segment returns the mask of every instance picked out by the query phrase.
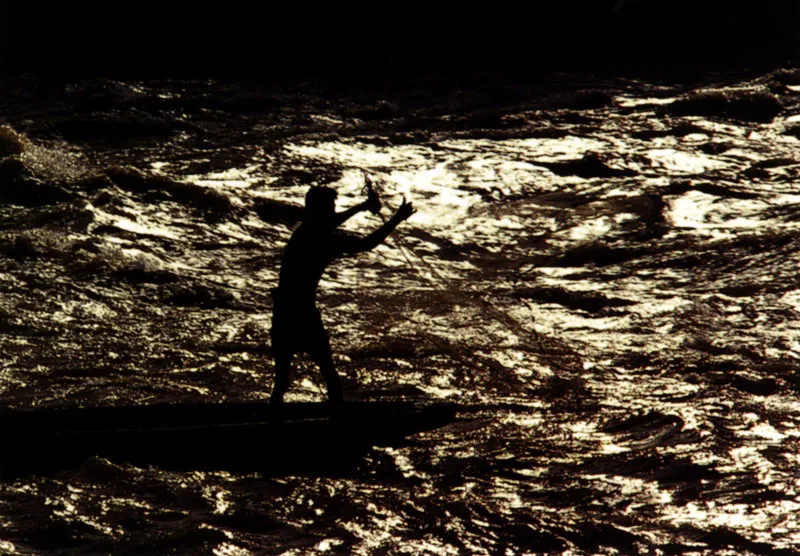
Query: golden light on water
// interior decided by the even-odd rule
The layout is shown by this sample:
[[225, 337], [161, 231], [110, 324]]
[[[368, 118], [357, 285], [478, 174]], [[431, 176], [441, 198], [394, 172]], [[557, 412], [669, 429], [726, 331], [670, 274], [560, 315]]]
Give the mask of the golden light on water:
[[[244, 134], [226, 136], [233, 148], [183, 147], [184, 132], [118, 156], [108, 152], [107, 178], [75, 194], [80, 219], [37, 206], [2, 210], [25, 224], [41, 217], [50, 227], [12, 229], [0, 239], [9, 264], [0, 271], [3, 301], [0, 323], [9, 354], [0, 372], [0, 384], [19, 405], [172, 403], [176, 400], [227, 402], [265, 400], [272, 384], [270, 287], [275, 286], [281, 253], [310, 184], [336, 187], [340, 210], [363, 201], [364, 171], [377, 183], [388, 218], [405, 195], [419, 211], [371, 254], [336, 261], [321, 283], [319, 301], [347, 393], [355, 398], [458, 403], [459, 420], [400, 446], [371, 449], [343, 476], [170, 472], [97, 459], [64, 476], [4, 487], [4, 496], [34, 506], [60, 526], [114, 546], [150, 529], [177, 547], [198, 538], [192, 548], [222, 556], [263, 553], [271, 541], [285, 554], [328, 553], [370, 554], [399, 548], [413, 554], [659, 553], [673, 550], [709, 555], [759, 542], [792, 550], [800, 539], [796, 445], [800, 437], [800, 411], [794, 374], [800, 355], [798, 328], [796, 138], [787, 134], [796, 106], [768, 122], [678, 112], [687, 101], [681, 90], [638, 89], [626, 82], [611, 92], [598, 108], [514, 107], [513, 117], [454, 113], [427, 119], [437, 124], [417, 136], [400, 128], [414, 123], [389, 113], [364, 123], [347, 109], [304, 107], [291, 126], [309, 125], [307, 131], [279, 141], [264, 130], [290, 125], [260, 113], [247, 132], [266, 134], [245, 145]], [[312, 361], [298, 357], [290, 401], [321, 401], [326, 390]], [[84, 162], [44, 150], [29, 162], [80, 181]], [[346, 224], [349, 232], [363, 234], [381, 225], [381, 219], [363, 213]], [[0, 542], [0, 551], [24, 553], [17, 540]], [[131, 163], [148, 171], [111, 167]]]

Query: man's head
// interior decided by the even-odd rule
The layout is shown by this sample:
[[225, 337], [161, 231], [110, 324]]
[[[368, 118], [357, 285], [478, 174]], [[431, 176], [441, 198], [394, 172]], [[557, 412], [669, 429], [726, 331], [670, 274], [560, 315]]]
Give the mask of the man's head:
[[305, 207], [306, 219], [322, 223], [332, 220], [335, 214], [335, 203], [337, 196], [336, 190], [328, 187], [316, 186], [309, 189], [305, 197]]

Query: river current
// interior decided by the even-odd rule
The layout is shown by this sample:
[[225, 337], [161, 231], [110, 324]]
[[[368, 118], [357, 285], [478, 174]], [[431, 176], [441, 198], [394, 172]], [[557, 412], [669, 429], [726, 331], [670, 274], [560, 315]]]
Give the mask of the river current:
[[[365, 172], [377, 183], [387, 216], [406, 197], [419, 210], [383, 247], [333, 264], [320, 285], [319, 303], [348, 399], [448, 401], [460, 407], [456, 423], [415, 436], [406, 446], [375, 448], [346, 476], [273, 476], [225, 471], [176, 472], [93, 458], [77, 469], [0, 483], [0, 554], [285, 554], [800, 554], [800, 381], [800, 208], [800, 72], [780, 71], [712, 75], [686, 83], [555, 74], [523, 83], [482, 76], [354, 87], [278, 86], [220, 80], [80, 81], [64, 83], [24, 77], [3, 84], [0, 121], [0, 403], [15, 408], [267, 400], [272, 383], [270, 288], [276, 285], [281, 252], [300, 213], [304, 194], [312, 184], [336, 187], [342, 210], [363, 200]], [[309, 359], [300, 358], [287, 400], [324, 400], [324, 384]], [[381, 221], [364, 213], [345, 225], [362, 235]], [[254, 439], [254, 450], [269, 450], [268, 439]]]

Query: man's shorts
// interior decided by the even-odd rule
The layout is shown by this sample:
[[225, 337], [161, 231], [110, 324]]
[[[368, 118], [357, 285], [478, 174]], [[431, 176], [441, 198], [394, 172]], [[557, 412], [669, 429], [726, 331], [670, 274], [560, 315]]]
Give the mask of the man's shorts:
[[302, 352], [314, 355], [322, 355], [330, 353], [329, 339], [323, 325], [320, 313], [314, 306], [300, 306], [284, 300], [279, 300], [277, 295], [273, 294], [274, 304], [273, 319], [271, 332], [272, 348], [275, 355], [281, 354], [289, 356]]

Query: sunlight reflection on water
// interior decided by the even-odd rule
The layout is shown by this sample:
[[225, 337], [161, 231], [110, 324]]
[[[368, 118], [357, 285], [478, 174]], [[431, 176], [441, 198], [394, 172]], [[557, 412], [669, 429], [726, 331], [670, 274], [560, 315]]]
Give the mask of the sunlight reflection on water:
[[[322, 310], [349, 392], [385, 392], [398, 398], [457, 401], [466, 414], [451, 430], [437, 431], [406, 446], [373, 452], [364, 478], [337, 480], [348, 491], [327, 504], [287, 497], [287, 480], [176, 475], [159, 484], [180, 528], [199, 518], [236, 524], [238, 511], [265, 512], [267, 525], [244, 514], [243, 530], [208, 524], [218, 556], [258, 553], [244, 548], [260, 526], [288, 536], [285, 553], [328, 552], [377, 553], [400, 542], [409, 553], [490, 553], [499, 546], [537, 546], [543, 538], [560, 554], [609, 553], [679, 541], [676, 551], [712, 554], [702, 539], [717, 526], [738, 529], [743, 537], [781, 547], [799, 540], [795, 442], [800, 436], [795, 368], [800, 354], [800, 292], [796, 286], [796, 141], [765, 125], [693, 116], [669, 120], [657, 111], [677, 98], [652, 98], [650, 91], [640, 98], [617, 97], [616, 104], [591, 113], [565, 110], [544, 114], [561, 137], [513, 139], [461, 139], [457, 133], [431, 133], [414, 146], [356, 139], [314, 141], [306, 134], [266, 155], [260, 144], [229, 168], [201, 153], [197, 159], [150, 162], [157, 174], [214, 190], [230, 201], [231, 210], [213, 218], [171, 197], [157, 203], [139, 191], [113, 191], [110, 204], [88, 204], [90, 227], [59, 244], [24, 235], [3, 244], [4, 252], [19, 258], [0, 274], [4, 295], [0, 322], [10, 354], [3, 363], [3, 387], [20, 386], [22, 404], [102, 400], [266, 399], [271, 383], [269, 288], [276, 282], [280, 251], [291, 231], [282, 221], [259, 220], [252, 203], [266, 199], [300, 207], [309, 183], [328, 183], [339, 191], [340, 209], [362, 201], [365, 169], [381, 190], [387, 216], [404, 195], [420, 210], [384, 247], [337, 263], [320, 283]], [[82, 493], [49, 482], [42, 491], [60, 523], [76, 523]], [[310, 360], [300, 358], [291, 400], [322, 400], [325, 390]], [[103, 520], [81, 524], [105, 537], [129, 532], [113, 518], [113, 503]], [[53, 262], [70, 258], [79, 244], [91, 264], [79, 278]], [[378, 218], [363, 214], [347, 224], [357, 234], [379, 226]], [[156, 508], [131, 496], [116, 505], [142, 516]], [[313, 114], [315, 125], [354, 125], [352, 118]], [[148, 486], [158, 471], [132, 470], [126, 480]], [[314, 492], [319, 479], [291, 478], [300, 493]], [[519, 136], [539, 125], [527, 114], [511, 132]], [[100, 365], [125, 372], [124, 379], [92, 375]], [[64, 283], [64, 289], [30, 300], [31, 291]], [[588, 153], [607, 161], [587, 170], [579, 164]], [[197, 483], [188, 503], [174, 492]], [[597, 528], [585, 538], [574, 532], [587, 523]], [[40, 265], [42, 275], [34, 280], [25, 265]], [[605, 526], [621, 534], [605, 545]], [[311, 545], [288, 546], [305, 535]], [[117, 339], [117, 326], [133, 339]]]
[[652, 159], [655, 164], [661, 167], [667, 172], [673, 173], [700, 174], [709, 170], [724, 168], [728, 165], [723, 162], [693, 153], [675, 149], [661, 148], [663, 149], [652, 149], [646, 152], [648, 157]]
[[[676, 226], [694, 228], [756, 228], [764, 225], [763, 221], [743, 217], [725, 218], [723, 222], [718, 221], [721, 208], [717, 197], [697, 191], [691, 191], [671, 202], [670, 216]], [[729, 214], [735, 214], [745, 210], [752, 211], [756, 208], [752, 201], [739, 201], [741, 202], [726, 203], [725, 212]]]

